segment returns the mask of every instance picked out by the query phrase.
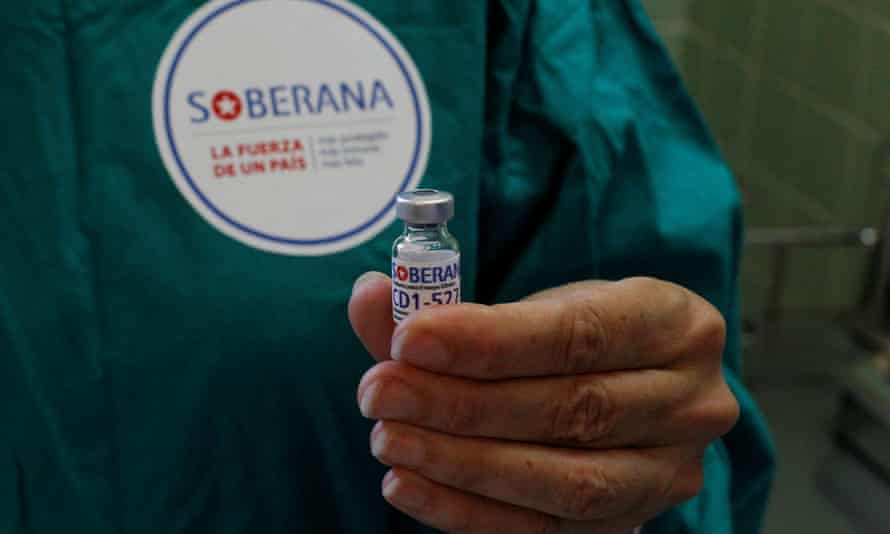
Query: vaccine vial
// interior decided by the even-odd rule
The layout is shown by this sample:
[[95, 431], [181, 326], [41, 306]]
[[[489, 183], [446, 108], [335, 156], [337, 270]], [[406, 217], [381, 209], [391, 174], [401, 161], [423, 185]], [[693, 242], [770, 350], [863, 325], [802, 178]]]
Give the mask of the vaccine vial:
[[447, 223], [454, 215], [454, 197], [449, 193], [428, 188], [401, 193], [397, 198], [397, 217], [405, 222], [403, 234], [394, 242], [392, 253], [393, 319], [397, 324], [413, 313], [427, 307], [439, 305], [455, 304], [461, 302], [460, 275], [460, 254], [457, 240], [448, 232]]

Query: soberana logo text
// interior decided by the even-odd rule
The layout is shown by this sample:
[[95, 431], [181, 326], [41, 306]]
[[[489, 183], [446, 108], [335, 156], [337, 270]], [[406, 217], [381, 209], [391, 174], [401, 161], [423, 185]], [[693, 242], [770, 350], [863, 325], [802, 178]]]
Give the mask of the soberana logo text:
[[391, 111], [396, 107], [392, 95], [382, 79], [364, 81], [323, 83], [313, 85], [300, 83], [275, 85], [266, 87], [248, 87], [239, 91], [224, 89], [216, 91], [197, 90], [189, 92], [186, 97], [190, 112], [190, 121], [194, 124], [205, 124], [214, 120], [229, 122], [240, 120], [260, 120], [270, 118], [282, 118], [382, 111]]

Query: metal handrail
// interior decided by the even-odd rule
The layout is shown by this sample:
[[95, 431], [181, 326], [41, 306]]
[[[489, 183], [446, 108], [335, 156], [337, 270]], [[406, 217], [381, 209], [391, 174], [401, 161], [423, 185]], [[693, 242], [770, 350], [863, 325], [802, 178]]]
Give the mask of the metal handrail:
[[759, 339], [758, 344], [765, 346], [767, 342], [764, 327], [778, 322], [782, 314], [782, 300], [787, 278], [787, 268], [790, 250], [796, 248], [831, 247], [858, 247], [872, 249], [880, 244], [879, 232], [874, 227], [858, 228], [831, 226], [796, 226], [798, 227], [749, 228], [746, 233], [746, 247], [765, 247], [773, 250], [773, 261], [765, 308], [759, 320], [758, 333], [755, 337]]
[[836, 247], [845, 246], [856, 247], [860, 246], [868, 248], [874, 247], [878, 242], [878, 231], [873, 227], [858, 228], [811, 226], [801, 226], [797, 227], [752, 228], [747, 231], [746, 244], [750, 246], [818, 247], [823, 246]]

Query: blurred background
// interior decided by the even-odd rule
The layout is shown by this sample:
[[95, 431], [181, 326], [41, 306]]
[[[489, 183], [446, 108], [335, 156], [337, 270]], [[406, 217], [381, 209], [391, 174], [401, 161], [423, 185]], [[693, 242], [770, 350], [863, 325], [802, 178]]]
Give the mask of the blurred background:
[[742, 277], [744, 302], [747, 380], [767, 414], [779, 449], [779, 475], [767, 522], [767, 533], [890, 533], [890, 362], [888, 358], [888, 278], [890, 251], [890, 0], [643, 0], [738, 179], [745, 200], [748, 234]]

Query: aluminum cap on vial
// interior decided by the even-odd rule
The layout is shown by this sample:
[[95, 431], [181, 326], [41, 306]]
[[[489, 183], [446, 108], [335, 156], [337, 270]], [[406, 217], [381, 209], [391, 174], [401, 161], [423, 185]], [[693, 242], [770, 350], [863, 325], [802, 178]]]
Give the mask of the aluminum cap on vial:
[[443, 224], [454, 216], [454, 198], [452, 194], [446, 192], [430, 189], [420, 189], [401, 193], [397, 196], [397, 204], [396, 209], [398, 218], [410, 224]]

